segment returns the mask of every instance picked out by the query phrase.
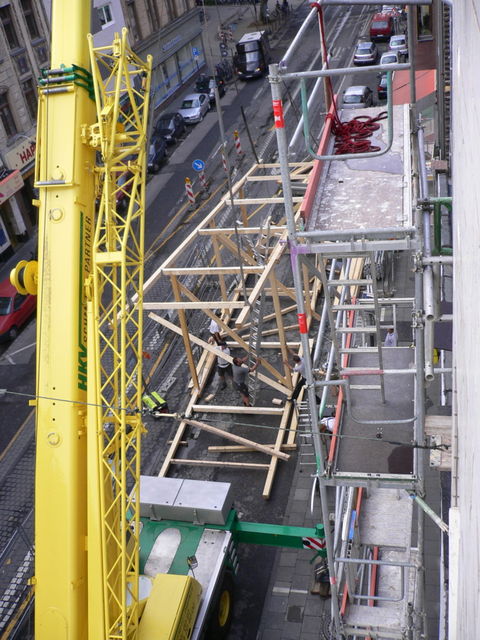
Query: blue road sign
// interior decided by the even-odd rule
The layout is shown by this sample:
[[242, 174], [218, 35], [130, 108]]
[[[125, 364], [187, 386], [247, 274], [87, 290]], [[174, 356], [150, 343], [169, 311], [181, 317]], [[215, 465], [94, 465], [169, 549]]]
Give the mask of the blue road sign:
[[205, 163], [204, 161], [200, 159], [197, 159], [192, 162], [192, 167], [195, 171], [199, 172], [205, 169]]
[[192, 47], [192, 54], [195, 58], [200, 56], [200, 52], [198, 48], [196, 47]]

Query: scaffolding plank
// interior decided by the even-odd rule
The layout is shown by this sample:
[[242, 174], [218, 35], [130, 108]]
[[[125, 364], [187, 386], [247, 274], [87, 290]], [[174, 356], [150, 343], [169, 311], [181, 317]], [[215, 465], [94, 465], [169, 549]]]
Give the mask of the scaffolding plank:
[[413, 508], [413, 502], [405, 491], [401, 490], [379, 488], [368, 490], [363, 501], [360, 516], [359, 528], [360, 540], [362, 544], [367, 545], [385, 547], [394, 547], [402, 549], [408, 548], [410, 544]]

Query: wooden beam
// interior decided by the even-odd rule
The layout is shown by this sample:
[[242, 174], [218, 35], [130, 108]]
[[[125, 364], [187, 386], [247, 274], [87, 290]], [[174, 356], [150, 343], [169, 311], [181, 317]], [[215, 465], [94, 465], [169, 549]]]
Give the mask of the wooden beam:
[[[186, 354], [191, 377], [194, 387], [199, 388], [199, 382], [197, 376], [196, 368], [189, 338], [188, 326], [185, 311], [184, 309], [179, 309], [178, 313], [182, 337]], [[176, 302], [180, 302], [181, 296], [177, 277], [173, 276], [170, 278], [172, 289]]]
[[[284, 345], [293, 349], [298, 349], [302, 343], [298, 341], [274, 342], [265, 341], [258, 345], [260, 349], [268, 349], [268, 348], [281, 350]], [[229, 342], [227, 339], [227, 347], [236, 347], [239, 343], [233, 340]]]
[[201, 310], [210, 309], [228, 308], [229, 309], [241, 309], [245, 306], [246, 302], [239, 301], [211, 300], [210, 301], [186, 302], [185, 301], [179, 302], [175, 301], [167, 302], [148, 302], [143, 304], [143, 309], [146, 311], [162, 310], [197, 309]]
[[[281, 310], [280, 300], [277, 287], [277, 280], [274, 274], [271, 274], [270, 279], [272, 290], [272, 296], [276, 318], [282, 357], [282, 362], [288, 361], [289, 355], [287, 347], [286, 335]], [[284, 364], [284, 376], [287, 386], [292, 387], [291, 369]]]
[[[230, 236], [235, 234], [235, 228], [231, 227], [215, 228], [207, 228], [203, 227], [198, 229], [198, 235], [203, 236], [225, 235]], [[257, 226], [239, 226], [237, 231], [239, 235], [252, 235], [261, 233], [263, 229]], [[275, 226], [271, 225], [270, 229], [271, 235], [280, 235], [286, 231], [286, 226]]]
[[[231, 267], [198, 267], [186, 268], [167, 268], [162, 270], [162, 275], [236, 275], [239, 271], [239, 266]], [[260, 273], [264, 270], [264, 266], [243, 266], [243, 270], [247, 273]]]
[[213, 466], [227, 468], [236, 468], [264, 470], [269, 468], [269, 464], [254, 463], [234, 462], [201, 460], [185, 459], [180, 459], [172, 458], [169, 463], [173, 464], [191, 466]]
[[217, 413], [240, 414], [271, 415], [282, 415], [284, 409], [280, 407], [265, 407], [253, 406], [249, 407], [245, 406], [221, 405], [212, 405], [196, 404], [192, 406], [192, 410], [197, 413]]
[[[289, 162], [288, 165], [291, 168], [307, 168], [311, 169], [313, 166], [313, 161], [307, 161], [303, 162], [299, 161], [300, 162]], [[260, 163], [255, 166], [255, 168], [262, 169], [278, 168], [280, 167], [279, 163]]]
[[[219, 267], [223, 266], [221, 253], [220, 248], [218, 241], [216, 237], [212, 237], [212, 245], [214, 253], [216, 266]], [[222, 273], [219, 277], [221, 295], [224, 300], [227, 300], [227, 289], [225, 281], [225, 278]], [[215, 228], [216, 226], [215, 221], [211, 219], [210, 224], [210, 228]]]
[[[208, 317], [216, 320], [223, 332], [227, 333], [231, 337], [242, 347], [249, 353], [249, 345], [240, 335], [229, 327], [227, 323], [220, 318], [218, 318], [212, 313], [207, 310], [205, 312]], [[281, 373], [265, 359], [260, 357], [258, 361], [275, 379], [279, 379], [286, 382]], [[195, 298], [194, 294], [188, 290], [185, 286], [181, 285], [181, 289], [185, 296], [191, 299]]]
[[257, 451], [270, 455], [274, 455], [279, 458], [285, 461], [288, 461], [290, 457], [288, 454], [276, 450], [269, 447], [242, 437], [232, 432], [229, 432], [196, 420], [185, 419], [185, 422], [190, 425], [213, 434], [219, 436], [246, 446], [252, 447]]
[[[220, 349], [213, 347], [213, 346], [190, 333], [189, 336], [190, 341], [202, 347], [206, 350], [230, 362], [233, 362], [233, 358], [223, 353]], [[290, 395], [290, 390], [286, 387], [266, 376], [258, 372], [258, 378], [263, 382], [264, 382], [284, 395]], [[180, 335], [181, 335], [181, 330], [177, 326], [160, 316], [151, 312], [148, 316], [152, 319]]]
[[[288, 307], [284, 307], [281, 311], [282, 315], [284, 315], [290, 312], [295, 310], [298, 306], [295, 304]], [[276, 318], [276, 313], [274, 312], [263, 317], [264, 322]], [[241, 329], [242, 331], [248, 328], [250, 328], [251, 324], [252, 323], [248, 322], [243, 324]]]
[[[240, 445], [227, 445], [221, 446], [209, 446], [207, 450], [212, 452], [227, 453], [240, 453], [244, 452], [246, 453], [256, 451], [251, 447]], [[294, 451], [298, 448], [296, 444], [289, 445], [284, 443], [281, 447], [281, 451]], [[267, 447], [272, 448], [276, 446], [275, 444], [268, 444]], [[188, 445], [187, 441], [184, 443]]]
[[235, 322], [236, 326], [242, 326], [247, 316], [261, 292], [267, 280], [274, 269], [277, 261], [285, 249], [286, 245], [281, 242], [278, 242], [271, 253], [267, 264], [262, 267], [263, 271], [249, 297], [249, 307], [247, 307], [241, 311]]
[[[241, 199], [233, 198], [233, 204], [238, 206], [243, 205], [248, 205], [259, 204], [263, 205], [268, 204], [284, 204], [285, 200], [284, 197], [268, 197], [264, 198], [249, 198]], [[299, 203], [303, 202], [304, 197], [300, 196], [293, 196], [292, 199], [293, 203]]]
[[[278, 430], [274, 446], [274, 450], [280, 451], [281, 447], [284, 442], [287, 427], [289, 423], [290, 415], [292, 409], [290, 408], [291, 403], [288, 403], [284, 408], [279, 430]], [[271, 492], [276, 469], [277, 469], [277, 457], [273, 458], [270, 461], [269, 467], [262, 494], [263, 499], [269, 499]]]
[[[257, 182], [266, 181], [277, 181], [281, 182], [282, 178], [281, 174], [275, 174], [271, 175], [266, 175], [258, 176], [254, 175], [247, 178], [247, 182], [252, 182], [259, 181]], [[290, 173], [289, 176], [291, 180], [299, 180], [304, 181], [309, 177], [302, 174], [294, 173]]]

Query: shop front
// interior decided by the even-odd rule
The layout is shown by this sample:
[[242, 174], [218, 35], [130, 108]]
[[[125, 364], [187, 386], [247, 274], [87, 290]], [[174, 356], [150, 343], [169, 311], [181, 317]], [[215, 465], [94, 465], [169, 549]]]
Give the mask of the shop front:
[[26, 137], [3, 154], [4, 165], [0, 175], [0, 260], [5, 260], [15, 249], [18, 244], [34, 234], [37, 223], [37, 212], [31, 201], [35, 198], [34, 185], [35, 140]]

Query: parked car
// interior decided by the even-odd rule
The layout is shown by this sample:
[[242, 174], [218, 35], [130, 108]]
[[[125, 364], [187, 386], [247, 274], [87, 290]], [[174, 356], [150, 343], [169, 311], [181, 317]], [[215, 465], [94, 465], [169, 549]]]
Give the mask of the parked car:
[[383, 53], [380, 59], [380, 65], [396, 64], [400, 64], [400, 59], [399, 55], [397, 51], [389, 51], [384, 53]]
[[351, 86], [346, 89], [343, 95], [343, 108], [361, 108], [373, 106], [373, 91], [367, 86]]
[[378, 99], [381, 100], [386, 100], [387, 98], [387, 75], [388, 74], [384, 73], [383, 74], [379, 74], [379, 78], [377, 87], [377, 91]]
[[167, 142], [165, 138], [159, 135], [154, 135], [151, 139], [148, 156], [147, 169], [149, 173], [158, 173], [161, 165], [165, 162], [167, 155]]
[[193, 124], [202, 121], [204, 116], [210, 108], [209, 96], [205, 93], [194, 93], [186, 96], [183, 101], [179, 112], [183, 117], [187, 124]]
[[154, 135], [161, 136], [166, 140], [168, 144], [173, 144], [185, 133], [185, 122], [181, 114], [172, 112], [173, 113], [166, 113], [160, 116], [154, 127]]
[[399, 55], [402, 60], [403, 61], [408, 59], [408, 50], [407, 39], [405, 34], [399, 34], [391, 37], [389, 43], [389, 47], [390, 51], [396, 51]]
[[358, 66], [361, 65], [372, 65], [376, 63], [378, 56], [378, 51], [377, 47], [374, 42], [366, 41], [364, 42], [359, 42], [356, 47], [353, 60], [353, 64]]
[[19, 329], [25, 324], [34, 313], [36, 309], [36, 296], [18, 293], [8, 278], [0, 282], [0, 341], [13, 340], [18, 334]]
[[389, 40], [392, 35], [394, 35], [394, 21], [393, 16], [389, 13], [377, 13], [372, 18], [370, 29], [370, 38], [372, 41]]
[[195, 86], [196, 91], [200, 93], [205, 93], [209, 95], [210, 104], [213, 105], [215, 104], [215, 84], [216, 82], [220, 98], [224, 96], [226, 91], [225, 82], [217, 74], [215, 77], [202, 74], [197, 80]]

